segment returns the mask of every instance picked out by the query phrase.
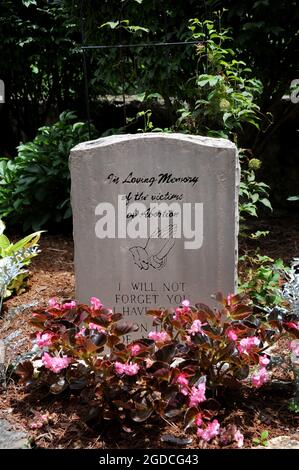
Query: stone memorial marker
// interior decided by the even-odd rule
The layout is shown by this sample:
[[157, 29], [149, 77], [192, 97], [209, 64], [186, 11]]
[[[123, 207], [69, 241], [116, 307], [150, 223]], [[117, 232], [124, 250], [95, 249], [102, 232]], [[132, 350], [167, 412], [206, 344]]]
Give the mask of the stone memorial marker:
[[73, 215], [75, 251], [76, 293], [79, 302], [88, 302], [90, 297], [97, 296], [105, 304], [139, 325], [139, 332], [129, 335], [127, 340], [146, 335], [151, 329], [151, 318], [145, 315], [148, 308], [178, 306], [185, 298], [194, 303], [199, 301], [214, 305], [210, 295], [218, 291], [226, 294], [234, 292], [236, 284], [239, 166], [235, 144], [227, 140], [180, 134], [150, 133], [146, 134], [112, 136], [80, 144], [72, 149], [70, 161], [72, 186], [71, 195]]

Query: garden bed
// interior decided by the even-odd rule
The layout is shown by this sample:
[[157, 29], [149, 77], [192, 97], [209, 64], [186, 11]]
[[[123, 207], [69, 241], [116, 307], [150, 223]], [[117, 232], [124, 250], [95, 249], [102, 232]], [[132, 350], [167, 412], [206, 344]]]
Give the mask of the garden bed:
[[[8, 381], [6, 390], [0, 391], [0, 419], [5, 419], [25, 429], [30, 437], [32, 446], [51, 448], [151, 448], [178, 447], [195, 448], [205, 446], [212, 448], [218, 447], [216, 439], [212, 444], [204, 444], [193, 434], [184, 432], [182, 426], [164, 421], [154, 421], [147, 424], [135, 424], [125, 430], [120, 429], [116, 433], [116, 424], [112, 423], [103, 425], [99, 428], [94, 428], [92, 420], [86, 423], [86, 405], [79, 395], [51, 397], [40, 390], [29, 391], [12, 377]], [[31, 274], [28, 289], [23, 293], [6, 302], [0, 322], [0, 338], [6, 342], [6, 362], [11, 362], [31, 349], [30, 334], [34, 331], [27, 321], [35, 305], [46, 304], [49, 298], [55, 297], [59, 300], [74, 299], [73, 245], [71, 237], [44, 234], [41, 243], [41, 254], [33, 260], [30, 270]], [[256, 390], [246, 385], [240, 390], [232, 390], [221, 398], [222, 409], [217, 417], [221, 424], [235, 424], [244, 435], [244, 447], [254, 447], [253, 438], [259, 438], [262, 432], [268, 431], [271, 438], [283, 435], [299, 438], [298, 424], [299, 416], [288, 410], [288, 401], [292, 396], [293, 390], [291, 382], [293, 378], [286, 342], [282, 340], [270, 354], [282, 357], [280, 361], [271, 369], [273, 383]], [[298, 254], [298, 219], [293, 218], [279, 219], [272, 218], [260, 223], [255, 229], [263, 230], [270, 229], [271, 233], [268, 237], [257, 242], [252, 241], [241, 242], [240, 252], [259, 245], [261, 254], [266, 254], [275, 258], [280, 257], [288, 262]], [[42, 429], [30, 429], [36, 413], [43, 414], [48, 412], [50, 416], [49, 424]]]

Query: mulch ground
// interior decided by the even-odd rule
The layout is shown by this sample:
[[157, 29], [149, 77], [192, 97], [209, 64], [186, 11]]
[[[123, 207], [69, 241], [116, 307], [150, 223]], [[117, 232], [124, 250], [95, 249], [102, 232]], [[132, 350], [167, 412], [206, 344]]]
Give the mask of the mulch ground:
[[[108, 424], [96, 429], [88, 426], [84, 420], [88, 406], [76, 395], [66, 395], [60, 398], [45, 396], [38, 392], [32, 394], [16, 381], [14, 377], [9, 378], [7, 388], [0, 391], [0, 418], [4, 418], [27, 431], [33, 446], [45, 448], [161, 448], [178, 447], [180, 443], [173, 438], [186, 438], [186, 434], [180, 426], [164, 422], [154, 422], [144, 425], [135, 425], [124, 431]], [[18, 310], [18, 307], [34, 303], [41, 305], [46, 304], [51, 297], [63, 300], [74, 298], [73, 242], [71, 236], [63, 236], [44, 234], [40, 244], [42, 252], [33, 261], [30, 267], [30, 276], [27, 291], [6, 301], [0, 320], [0, 339], [13, 338], [6, 343], [6, 360], [10, 362], [31, 349], [30, 334], [33, 330], [28, 321], [34, 307]], [[245, 447], [253, 447], [252, 439], [260, 436], [261, 432], [267, 430], [270, 438], [283, 435], [289, 435], [299, 438], [299, 416], [288, 410], [288, 399], [292, 397], [293, 389], [290, 383], [293, 379], [286, 347], [283, 343], [277, 346], [278, 354], [282, 356], [282, 362], [272, 369], [272, 377], [277, 380], [288, 382], [282, 387], [270, 388], [266, 386], [258, 390], [253, 390], [245, 385], [241, 391], [232, 391], [222, 398], [223, 408], [217, 419], [224, 425], [229, 423], [237, 425], [245, 437]], [[271, 230], [268, 237], [258, 241], [240, 241], [240, 254], [259, 246], [260, 253], [275, 258], [281, 258], [288, 264], [299, 252], [299, 218], [290, 217], [273, 218], [253, 223], [254, 230]], [[29, 425], [34, 419], [35, 413], [50, 413], [50, 423], [42, 429], [32, 430]], [[193, 441], [184, 447], [197, 448], [202, 446], [196, 436], [189, 434]], [[173, 442], [161, 442], [162, 435], [170, 435]], [[207, 447], [218, 447], [216, 443]]]

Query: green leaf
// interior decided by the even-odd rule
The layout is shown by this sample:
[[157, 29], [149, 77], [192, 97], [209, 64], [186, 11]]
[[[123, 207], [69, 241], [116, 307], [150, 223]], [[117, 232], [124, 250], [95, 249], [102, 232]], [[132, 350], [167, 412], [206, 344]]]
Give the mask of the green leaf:
[[111, 28], [112, 29], [116, 29], [120, 24], [120, 22], [118, 21], [115, 22], [111, 21], [109, 22], [107, 22], [101, 25], [100, 28], [107, 27]]
[[232, 113], [226, 112], [225, 112], [223, 116], [223, 119], [224, 125], [228, 119], [232, 116]]
[[0, 236], [0, 248], [4, 250], [8, 248], [10, 246], [10, 242], [8, 238], [3, 234], [1, 235]]
[[38, 74], [39, 72], [39, 70], [37, 66], [33, 64], [31, 64], [30, 67], [32, 71], [34, 74]]
[[267, 207], [272, 211], [273, 211], [272, 205], [271, 204], [269, 200], [265, 198], [261, 199], [260, 200], [260, 201], [263, 205]]
[[27, 7], [29, 7], [31, 5], [37, 5], [36, 0], [22, 0], [23, 5]]
[[198, 414], [198, 409], [195, 407], [191, 407], [193, 408], [188, 408], [188, 409], [185, 414], [184, 419], [184, 427], [185, 431], [194, 424], [195, 419]]
[[261, 435], [261, 440], [265, 440], [268, 439], [269, 435], [269, 431], [266, 430], [262, 432]]
[[140, 405], [139, 408], [133, 409], [131, 412], [131, 416], [132, 420], [139, 423], [142, 422], [146, 421], [152, 414], [153, 413], [153, 409], [147, 406], [144, 406]]
[[5, 229], [5, 224], [0, 218], [0, 235], [2, 235]]

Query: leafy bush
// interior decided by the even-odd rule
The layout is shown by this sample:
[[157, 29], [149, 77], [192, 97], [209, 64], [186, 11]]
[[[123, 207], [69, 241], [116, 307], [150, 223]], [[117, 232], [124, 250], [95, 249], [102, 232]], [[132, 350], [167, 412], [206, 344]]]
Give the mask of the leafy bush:
[[288, 330], [294, 337], [299, 337], [299, 327], [297, 323], [285, 321], [270, 313], [265, 322], [253, 315], [250, 307], [242, 302], [242, 297], [234, 294], [225, 298], [217, 295], [222, 307], [215, 311], [202, 304], [192, 307], [186, 299], [181, 307], [174, 309], [148, 311], [154, 319], [155, 329], [147, 337], [125, 344], [122, 337], [131, 331], [136, 331], [136, 326], [122, 320], [122, 315], [104, 307], [97, 298], [91, 298], [91, 306], [78, 304], [74, 301], [59, 304], [52, 298], [47, 308], [34, 312], [31, 322], [39, 331], [31, 336], [35, 343], [33, 360], [18, 365], [17, 372], [23, 382], [45, 387], [50, 393], [57, 395], [67, 390], [72, 393], [81, 393], [81, 397], [88, 396], [90, 422], [99, 423], [117, 420], [124, 428], [133, 422], [143, 422], [152, 417], [182, 421], [185, 427], [195, 429], [199, 438], [208, 442], [217, 436], [222, 443], [236, 441], [240, 447], [244, 438], [236, 428], [221, 429], [216, 417], [220, 404], [214, 398], [221, 396], [221, 389], [241, 384], [250, 374], [253, 386], [260, 387], [270, 378], [266, 367], [270, 362], [264, 351]]
[[236, 132], [242, 130], [243, 124], [251, 124], [259, 129], [260, 111], [255, 99], [262, 91], [262, 85], [260, 81], [251, 76], [252, 70], [242, 61], [237, 59], [237, 54], [229, 46], [230, 41], [229, 30], [219, 30], [215, 23], [209, 20], [202, 22], [197, 19], [192, 19], [190, 27], [193, 40], [206, 41], [205, 45], [200, 43], [197, 48], [200, 64], [203, 64], [204, 73], [199, 72], [195, 78], [195, 102], [190, 101], [188, 108], [182, 108], [179, 126], [184, 122], [189, 132], [203, 133], [208, 135], [229, 138], [236, 141]]
[[[199, 58], [199, 71], [194, 78], [195, 88], [192, 99], [187, 100], [187, 104], [180, 111], [181, 115], [176, 124], [177, 129], [193, 133], [225, 138], [229, 138], [237, 144], [239, 135], [246, 125], [255, 126], [258, 130], [260, 126], [261, 113], [256, 101], [262, 90], [262, 83], [252, 76], [252, 71], [244, 62], [238, 59], [238, 53], [230, 47], [231, 39], [229, 30], [222, 30], [216, 23], [209, 20], [201, 22], [197, 19], [192, 19], [190, 25], [192, 39], [207, 42], [197, 45], [197, 51]], [[240, 199], [239, 207], [241, 224], [240, 233], [246, 236], [244, 221], [247, 216], [257, 216], [257, 208], [262, 205], [272, 209], [268, 196], [269, 186], [256, 180], [256, 172], [261, 165], [260, 161], [252, 157], [248, 158], [244, 150], [239, 149], [241, 168]]]
[[239, 270], [239, 277], [240, 291], [245, 292], [250, 298], [254, 304], [269, 309], [278, 306], [286, 306], [288, 302], [286, 300], [282, 288], [287, 279], [287, 274], [288, 268], [283, 263], [281, 259], [274, 260], [267, 256], [263, 256], [257, 253], [251, 254], [246, 254], [239, 258], [242, 264]]
[[[266, 207], [272, 211], [272, 207], [269, 198], [269, 186], [263, 182], [258, 181], [256, 178], [256, 172], [261, 168], [261, 161], [255, 158], [248, 158], [244, 150], [239, 150], [239, 156], [241, 168], [241, 177], [239, 193], [239, 205], [240, 227], [239, 234], [244, 237], [248, 236], [248, 229], [246, 222], [246, 218], [249, 216], [258, 217], [258, 209], [262, 206]], [[250, 234], [249, 236], [255, 239], [268, 234], [268, 232], [257, 232], [254, 234]]]
[[37, 135], [33, 141], [18, 146], [18, 154], [14, 160], [0, 159], [0, 174], [1, 178], [0, 189], [0, 216], [5, 217], [12, 223], [22, 223], [25, 231], [31, 227], [36, 231], [46, 224], [60, 222], [71, 217], [70, 196], [70, 176], [68, 162], [70, 150], [74, 145], [89, 139], [88, 127], [86, 123], [78, 122], [73, 123], [76, 117], [73, 112], [63, 112], [60, 116], [59, 121], [53, 125], [40, 128]]
[[11, 243], [7, 236], [3, 233], [5, 229], [5, 225], [0, 218], [0, 311], [1, 313], [2, 303], [4, 298], [10, 296], [13, 292], [20, 293], [26, 284], [26, 279], [29, 272], [25, 269], [30, 263], [32, 258], [38, 254], [38, 240], [39, 242], [41, 232], [37, 232], [27, 236], [15, 243]]

